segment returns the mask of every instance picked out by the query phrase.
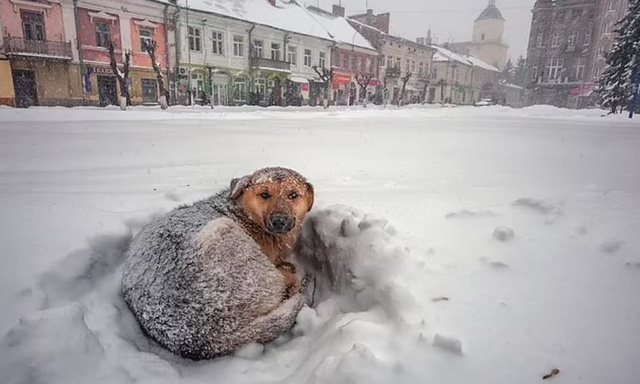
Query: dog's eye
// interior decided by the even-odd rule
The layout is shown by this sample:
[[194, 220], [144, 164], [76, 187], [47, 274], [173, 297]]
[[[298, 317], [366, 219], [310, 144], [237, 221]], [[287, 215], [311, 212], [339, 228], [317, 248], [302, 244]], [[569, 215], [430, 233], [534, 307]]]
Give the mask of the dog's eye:
[[268, 199], [272, 196], [269, 193], [265, 192], [260, 195], [264, 200], [266, 200]]
[[298, 193], [296, 192], [292, 192], [291, 194], [290, 192], [289, 199], [293, 200], [299, 197]]

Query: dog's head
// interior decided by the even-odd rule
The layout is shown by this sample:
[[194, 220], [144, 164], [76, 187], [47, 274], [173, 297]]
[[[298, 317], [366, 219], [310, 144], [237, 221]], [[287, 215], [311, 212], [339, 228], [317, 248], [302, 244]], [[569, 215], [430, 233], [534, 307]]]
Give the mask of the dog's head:
[[240, 206], [248, 218], [267, 232], [277, 236], [282, 236], [290, 233], [300, 225], [305, 216], [312, 208], [314, 201], [314, 190], [312, 185], [300, 174], [292, 170], [284, 168], [264, 168], [250, 175], [232, 181], [231, 186], [230, 199]]

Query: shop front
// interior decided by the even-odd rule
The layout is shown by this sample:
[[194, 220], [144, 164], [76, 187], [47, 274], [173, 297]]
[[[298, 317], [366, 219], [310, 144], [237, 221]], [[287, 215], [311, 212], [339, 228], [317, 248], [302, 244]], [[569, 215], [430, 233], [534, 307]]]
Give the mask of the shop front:
[[349, 102], [352, 97], [355, 97], [356, 88], [352, 78], [352, 74], [338, 72], [334, 71], [333, 76], [332, 84], [333, 92], [333, 99], [335, 104], [340, 105], [349, 105]]

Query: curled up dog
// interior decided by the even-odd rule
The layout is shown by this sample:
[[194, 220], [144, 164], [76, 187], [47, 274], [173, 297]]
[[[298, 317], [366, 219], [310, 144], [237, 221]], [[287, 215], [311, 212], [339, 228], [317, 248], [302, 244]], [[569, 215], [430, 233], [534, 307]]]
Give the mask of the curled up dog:
[[180, 207], [143, 228], [131, 244], [124, 267], [122, 289], [124, 298], [146, 334], [174, 353], [195, 360], [208, 359], [227, 354], [250, 342], [266, 343], [275, 339], [291, 328], [304, 300], [294, 266], [286, 261], [290, 255], [305, 216], [313, 206], [314, 194], [312, 185], [299, 173], [285, 168], [265, 168], [247, 176], [232, 181], [230, 187], [211, 197], [188, 206]]

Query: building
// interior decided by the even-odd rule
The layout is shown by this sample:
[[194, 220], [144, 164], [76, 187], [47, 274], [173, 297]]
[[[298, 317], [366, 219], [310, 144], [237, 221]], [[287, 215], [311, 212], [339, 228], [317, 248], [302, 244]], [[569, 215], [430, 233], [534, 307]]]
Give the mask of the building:
[[[427, 45], [422, 41], [415, 42], [407, 39], [389, 34], [390, 20], [390, 15], [386, 13], [376, 15], [371, 9], [364, 14], [349, 16], [348, 20], [353, 28], [366, 38], [372, 46], [376, 48], [380, 54], [379, 61], [379, 71], [380, 83], [388, 92], [387, 98], [389, 102], [396, 104], [401, 99], [403, 103], [424, 102], [427, 98], [428, 88], [431, 80], [430, 75], [433, 59], [436, 49]], [[405, 94], [401, 94], [403, 87]], [[407, 80], [405, 85], [403, 80]]]
[[537, 0], [532, 11], [532, 21], [527, 56], [527, 77], [529, 81], [526, 93], [527, 105], [548, 104], [560, 107], [581, 108], [593, 105], [596, 100], [597, 81], [605, 66], [605, 55], [611, 50], [615, 37], [615, 23], [624, 16], [627, 6], [627, 0], [568, 0], [561, 2], [549, 0]]
[[84, 89], [84, 105], [118, 105], [118, 84], [111, 68], [108, 48], [111, 43], [115, 46], [116, 61], [120, 67], [127, 51], [131, 53], [129, 80], [130, 103], [135, 105], [144, 104], [157, 104], [159, 96], [156, 76], [150, 59], [143, 46], [144, 41], [151, 40], [156, 42], [156, 59], [166, 80], [170, 61], [167, 50], [168, 31], [166, 31], [165, 23], [169, 10], [173, 8], [171, 4], [145, 0], [128, 0], [125, 8], [121, 2], [113, 0], [77, 0], [75, 10], [80, 62]]
[[2, 25], [3, 43], [0, 49], [0, 98], [3, 104], [14, 105], [18, 107], [68, 105], [73, 104], [72, 97], [81, 98], [80, 74], [77, 67], [70, 65], [72, 60], [72, 42], [75, 38], [73, 20], [68, 20], [73, 11], [60, 2], [5, 0], [0, 0], [0, 17]]
[[[331, 53], [332, 85], [331, 100], [338, 105], [353, 105], [366, 99], [372, 101], [381, 83], [379, 79], [378, 52], [375, 48], [362, 34], [351, 27], [345, 15], [345, 8], [339, 5], [334, 5], [331, 13], [312, 6], [308, 8], [320, 22], [333, 34], [337, 34]], [[359, 82], [366, 85], [366, 94]]]
[[468, 56], [473, 56], [497, 68], [502, 69], [507, 62], [509, 46], [503, 41], [504, 33], [504, 25], [505, 21], [499, 9], [497, 8], [495, 0], [489, 0], [489, 4], [481, 13], [474, 23], [472, 40], [468, 42], [451, 43], [447, 45], [450, 50]]
[[[202, 99], [203, 94], [211, 95], [214, 105], [288, 105], [315, 104], [324, 98], [324, 85], [315, 69], [329, 68], [332, 54], [341, 50], [349, 50], [366, 65], [368, 55], [377, 53], [360, 35], [351, 33], [348, 23], [342, 18], [322, 11], [305, 9], [296, 3], [277, 0], [248, 0], [230, 8], [224, 0], [201, 1], [190, 1], [188, 8], [186, 1], [180, 1], [181, 10], [178, 16], [177, 49], [179, 70], [176, 85], [176, 94], [179, 102], [188, 103], [192, 94], [195, 101]], [[342, 79], [341, 74], [336, 71], [333, 79]], [[349, 87], [353, 76], [349, 71]]]

